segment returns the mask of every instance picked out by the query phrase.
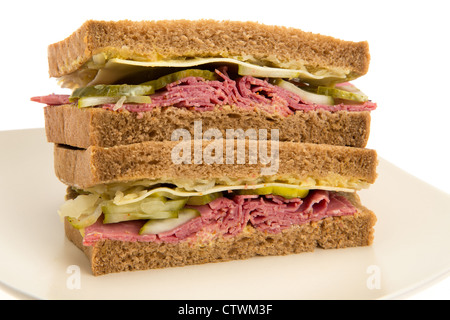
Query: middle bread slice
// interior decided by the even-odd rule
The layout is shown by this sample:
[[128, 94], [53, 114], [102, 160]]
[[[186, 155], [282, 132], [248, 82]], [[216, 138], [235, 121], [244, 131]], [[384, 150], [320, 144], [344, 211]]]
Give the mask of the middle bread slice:
[[254, 185], [260, 183], [286, 183], [308, 188], [326, 187], [357, 190], [368, 186], [376, 180], [377, 155], [375, 150], [319, 144], [313, 144], [264, 140], [254, 141], [245, 141], [243, 145], [237, 141], [221, 139], [210, 141], [152, 141], [106, 148], [92, 146], [86, 149], [81, 149], [55, 144], [54, 155], [55, 172], [58, 178], [67, 185], [82, 189], [102, 184], [121, 183], [146, 179], [152, 183], [169, 183], [188, 190], [197, 190], [206, 185]]
[[150, 141], [158, 141], [171, 140], [171, 135], [174, 130], [181, 128], [188, 130], [193, 135], [195, 121], [201, 121], [203, 130], [214, 128], [218, 130], [225, 136], [226, 130], [239, 128], [244, 131], [253, 128], [279, 129], [279, 141], [325, 144], [358, 147], [365, 147], [369, 138], [371, 118], [370, 111], [338, 111], [334, 112], [322, 110], [306, 111], [299, 111], [289, 116], [283, 116], [275, 113], [271, 114], [257, 108], [249, 110], [242, 108], [230, 106], [218, 106], [212, 110], [200, 111], [194, 111], [183, 108], [170, 107], [166, 108], [155, 108], [150, 112], [114, 112], [100, 108], [78, 108], [74, 105], [45, 106], [45, 117], [47, 138], [49, 142], [68, 145], [84, 149], [90, 146], [108, 147]]

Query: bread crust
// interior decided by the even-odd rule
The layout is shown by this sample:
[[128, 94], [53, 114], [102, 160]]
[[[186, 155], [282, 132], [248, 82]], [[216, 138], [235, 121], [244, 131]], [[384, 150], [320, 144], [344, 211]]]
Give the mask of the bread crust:
[[364, 41], [360, 42], [345, 41], [322, 35], [303, 31], [293, 28], [266, 25], [254, 22], [201, 20], [190, 21], [186, 20], [136, 21], [97, 21], [89, 20], [66, 39], [48, 47], [49, 74], [53, 77], [60, 77], [71, 73], [78, 69], [94, 55], [102, 51], [126, 59], [137, 59], [149, 61], [195, 57], [243, 57], [251, 55], [254, 59], [272, 66], [278, 66], [288, 63], [293, 67], [297, 63], [311, 69], [324, 68], [340, 68], [348, 71], [356, 77], [367, 73], [370, 59], [368, 43]]
[[95, 276], [120, 272], [172, 267], [246, 259], [256, 256], [279, 256], [313, 251], [317, 248], [332, 249], [371, 245], [374, 237], [374, 226], [376, 222], [376, 217], [373, 212], [362, 206], [357, 194], [344, 194], [358, 209], [358, 213], [353, 216], [333, 217], [300, 225], [296, 225], [277, 234], [264, 233], [248, 225], [243, 232], [232, 238], [218, 238], [207, 244], [194, 243], [183, 241], [178, 243], [126, 242], [114, 240], [100, 240], [93, 246], [82, 246], [83, 238], [78, 230], [65, 220], [65, 230], [67, 238], [71, 241], [86, 254], [90, 261], [92, 272]]
[[44, 108], [47, 138], [49, 142], [86, 149], [90, 146], [108, 147], [150, 141], [164, 141], [171, 140], [171, 133], [177, 129], [186, 129], [194, 137], [194, 121], [201, 121], [203, 132], [209, 129], [218, 129], [225, 138], [227, 129], [264, 129], [268, 130], [270, 140], [270, 129], [279, 129], [279, 141], [284, 141], [335, 145], [365, 148], [369, 137], [371, 116], [369, 111], [357, 112], [338, 111], [340, 112], [319, 111], [297, 112], [291, 116], [285, 117], [260, 110], [248, 110], [232, 106], [219, 107], [209, 111], [194, 111], [183, 108], [170, 107], [158, 108], [140, 114], [129, 112], [114, 112], [100, 108], [88, 108], [80, 109], [73, 105], [62, 105], [60, 106], [48, 106]]
[[[195, 165], [194, 160], [195, 141], [191, 141], [187, 146], [191, 151], [190, 163], [174, 163], [172, 157], [172, 150], [182, 142], [175, 141], [150, 141], [141, 143], [104, 148], [91, 146], [87, 150], [71, 148], [55, 145], [54, 154], [54, 160], [56, 176], [65, 184], [79, 188], [85, 189], [99, 184], [147, 179], [157, 180], [162, 179], [169, 182], [178, 178], [189, 180], [226, 178], [247, 181], [251, 178], [255, 179], [261, 176], [261, 169], [269, 167], [258, 160], [256, 164], [249, 164], [248, 157], [249, 144], [247, 140], [245, 149], [247, 154], [245, 164], [238, 164], [236, 157], [238, 151], [236, 141], [233, 141], [235, 158], [234, 163], [228, 163], [224, 160], [220, 163], [205, 164], [203, 161]], [[277, 172], [269, 176], [271, 180], [285, 181], [292, 178], [302, 180], [309, 178], [324, 180], [335, 177], [358, 179], [367, 183], [373, 183], [376, 178], [377, 155], [376, 150], [325, 145], [288, 142], [278, 142], [279, 160]], [[223, 147], [223, 159], [226, 159], [226, 141], [221, 139], [220, 143]], [[268, 157], [271, 153], [272, 141], [263, 141], [267, 143]], [[204, 141], [202, 156], [209, 143]]]

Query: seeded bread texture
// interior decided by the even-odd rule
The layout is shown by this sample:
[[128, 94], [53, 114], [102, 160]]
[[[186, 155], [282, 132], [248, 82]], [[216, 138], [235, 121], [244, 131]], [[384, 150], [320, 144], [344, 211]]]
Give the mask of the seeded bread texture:
[[[55, 145], [54, 154], [55, 171], [58, 178], [67, 185], [74, 186], [84, 189], [98, 184], [146, 179], [163, 179], [168, 181], [179, 178], [190, 180], [227, 178], [244, 180], [255, 179], [261, 176], [261, 168], [271, 168], [271, 164], [263, 165], [260, 157], [256, 164], [250, 164], [248, 159], [249, 147], [255, 148], [246, 140], [245, 153], [245, 164], [237, 164], [238, 149], [236, 141], [231, 141], [234, 145], [234, 162], [226, 164], [226, 140], [212, 141], [223, 146], [223, 163], [206, 164], [201, 158], [199, 164], [194, 164], [195, 146], [193, 141], [188, 143], [173, 141], [160, 142], [154, 141], [104, 148], [94, 146], [84, 150]], [[313, 178], [318, 179], [326, 179], [336, 176], [355, 179], [359, 179], [368, 183], [372, 183], [376, 180], [377, 153], [373, 150], [369, 149], [288, 142], [278, 142], [279, 158], [278, 171], [269, 178], [284, 181], [292, 178], [299, 179]], [[185, 147], [186, 152], [191, 151], [190, 163], [175, 164], [172, 158], [172, 151], [176, 146]], [[267, 145], [267, 156], [271, 156], [272, 141], [264, 141]], [[209, 146], [207, 142], [202, 143], [202, 156]]]
[[166, 108], [157, 108], [141, 114], [128, 112], [114, 112], [100, 108], [87, 108], [81, 109], [71, 105], [45, 107], [45, 123], [47, 138], [49, 142], [68, 145], [85, 149], [91, 146], [108, 147], [150, 141], [170, 141], [172, 133], [177, 129], [187, 129], [194, 139], [194, 121], [201, 121], [203, 132], [209, 129], [218, 129], [225, 139], [227, 129], [241, 129], [245, 131], [249, 129], [267, 129], [270, 140], [270, 129], [279, 129], [279, 141], [285, 141], [324, 144], [359, 147], [365, 147], [369, 138], [370, 128], [370, 112], [351, 112], [341, 111], [337, 112], [321, 111], [298, 112], [288, 117], [268, 113], [260, 110], [250, 110], [229, 106], [219, 107], [210, 111], [193, 111], [183, 108], [170, 107]]
[[136, 59], [150, 61], [198, 57], [252, 57], [260, 62], [277, 67], [287, 63], [303, 65], [310, 69], [325, 68], [340, 68], [348, 71], [356, 77], [368, 72], [370, 56], [367, 42], [355, 42], [345, 41], [326, 36], [303, 31], [293, 28], [266, 25], [254, 22], [202, 20], [191, 21], [187, 20], [145, 21], [90, 21], [86, 22], [77, 30], [63, 41], [50, 45], [48, 49], [49, 73], [51, 77], [60, 77], [73, 72], [78, 69], [94, 55], [103, 52], [126, 59]]
[[362, 206], [356, 194], [343, 194], [358, 208], [358, 213], [353, 216], [333, 217], [300, 225], [296, 225], [277, 234], [266, 233], [259, 231], [248, 225], [243, 232], [232, 238], [218, 238], [207, 244], [191, 243], [187, 241], [176, 243], [128, 242], [113, 240], [100, 240], [93, 246], [83, 246], [81, 233], [65, 220], [65, 230], [67, 238], [79, 248], [84, 251], [90, 261], [92, 272], [95, 276], [120, 272], [172, 267], [246, 259], [256, 256], [279, 256], [304, 252], [313, 252], [316, 248], [331, 249], [371, 245], [374, 237], [374, 226], [376, 222], [376, 217], [373, 212]]

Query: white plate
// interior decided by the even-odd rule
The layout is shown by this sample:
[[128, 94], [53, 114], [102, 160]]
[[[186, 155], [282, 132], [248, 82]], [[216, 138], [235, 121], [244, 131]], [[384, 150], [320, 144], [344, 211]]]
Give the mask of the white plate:
[[[185, 267], [114, 274], [98, 277], [92, 276], [86, 256], [65, 238], [62, 224], [56, 212], [65, 195], [65, 186], [56, 179], [53, 170], [53, 146], [46, 142], [43, 129], [0, 132], [0, 142], [2, 153], [0, 157], [0, 194], [2, 230], [0, 234], [1, 253], [0, 278], [3, 288], [19, 296], [43, 299], [362, 299], [399, 298], [421, 289], [429, 283], [447, 276], [450, 271], [450, 196], [416, 179], [381, 158], [379, 168], [379, 178], [371, 188], [360, 193], [364, 205], [374, 211], [378, 217], [374, 244], [370, 247], [333, 250], [318, 250], [314, 252], [281, 257], [260, 257], [247, 260]], [[80, 274], [73, 272], [73, 266], [79, 267]]]

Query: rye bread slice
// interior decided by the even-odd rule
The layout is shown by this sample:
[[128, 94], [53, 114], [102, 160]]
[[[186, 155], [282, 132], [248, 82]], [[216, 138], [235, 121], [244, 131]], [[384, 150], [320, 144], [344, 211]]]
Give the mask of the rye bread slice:
[[123, 59], [136, 59], [142, 61], [149, 61], [206, 57], [251, 57], [252, 61], [276, 67], [299, 68], [305, 67], [310, 70], [333, 69], [346, 70], [352, 79], [365, 74], [369, 69], [370, 55], [367, 41], [356, 42], [340, 40], [332, 37], [280, 26], [272, 26], [254, 22], [201, 20], [121, 21], [95, 21], [91, 20], [86, 22], [69, 37], [48, 47], [49, 73], [51, 77], [59, 77], [74, 72], [98, 53], [104, 52], [108, 57], [119, 57]]
[[371, 116], [369, 111], [357, 112], [338, 111], [340, 112], [318, 111], [298, 112], [288, 117], [272, 114], [259, 110], [247, 110], [237, 107], [225, 106], [208, 111], [193, 111], [177, 107], [157, 108], [140, 114], [127, 112], [114, 112], [100, 108], [87, 108], [81, 109], [71, 105], [45, 107], [45, 123], [47, 138], [49, 142], [86, 149], [90, 146], [106, 147], [150, 141], [162, 141], [171, 140], [171, 134], [177, 129], [186, 129], [194, 136], [194, 121], [201, 121], [203, 132], [209, 129], [218, 129], [225, 138], [227, 129], [241, 129], [245, 132], [249, 129], [268, 129], [268, 138], [271, 139], [270, 129], [279, 129], [279, 140], [284, 141], [336, 145], [362, 148], [366, 146], [369, 137]]
[[[314, 144], [308, 144], [289, 142], [279, 142], [278, 146], [272, 141], [258, 141], [258, 145], [251, 144], [247, 140], [243, 152], [239, 152], [237, 141], [228, 141], [233, 148], [234, 158], [233, 163], [227, 163], [227, 156], [226, 139], [208, 142], [203, 142], [197, 159], [201, 162], [196, 163], [196, 142], [154, 141], [104, 148], [92, 146], [85, 150], [56, 145], [54, 149], [54, 161], [56, 176], [63, 182], [68, 185], [83, 189], [104, 183], [123, 182], [144, 179], [172, 181], [180, 178], [191, 181], [196, 180], [214, 179], [221, 181], [226, 179], [247, 181], [256, 179], [264, 175], [266, 181], [287, 181], [291, 179], [304, 180], [310, 178], [327, 181], [349, 179], [369, 184], [373, 183], [376, 178], [377, 154], [375, 150], [367, 149]], [[213, 155], [214, 149], [205, 150], [213, 143], [217, 143], [222, 146], [222, 163], [217, 157], [217, 162], [208, 164], [205, 155]], [[186, 154], [190, 151], [189, 163], [174, 163], [173, 152], [178, 147], [186, 147]], [[248, 157], [249, 151], [258, 148], [257, 156], [267, 142], [267, 160], [259, 156], [251, 165]], [[239, 157], [245, 160], [243, 164], [238, 164]]]

